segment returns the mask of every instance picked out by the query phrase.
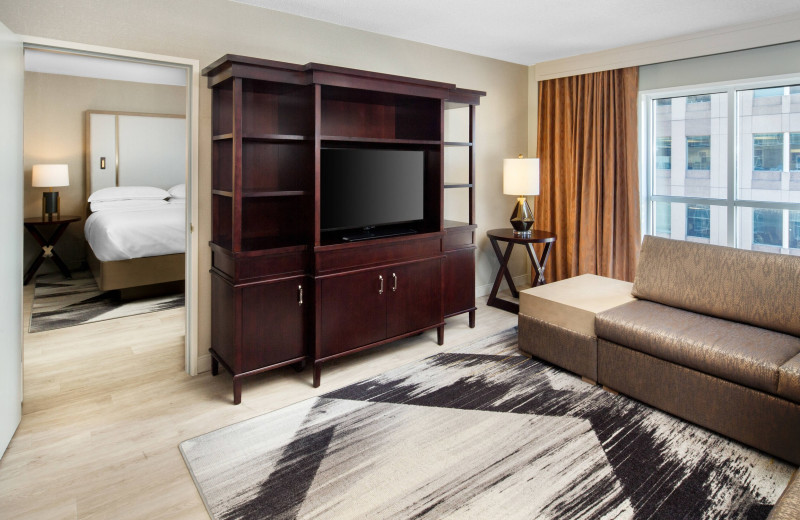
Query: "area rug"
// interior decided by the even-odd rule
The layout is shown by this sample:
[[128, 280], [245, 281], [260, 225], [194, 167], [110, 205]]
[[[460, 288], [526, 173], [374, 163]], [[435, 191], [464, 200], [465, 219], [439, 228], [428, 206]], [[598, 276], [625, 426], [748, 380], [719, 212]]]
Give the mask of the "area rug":
[[120, 300], [118, 291], [101, 292], [89, 270], [72, 272], [72, 279], [65, 279], [60, 273], [41, 275], [36, 278], [29, 332], [39, 332], [134, 315], [176, 308], [184, 305], [184, 293], [165, 296], [127, 301]]
[[765, 518], [790, 480], [794, 467], [622, 396], [606, 392], [548, 364], [519, 355], [515, 329], [385, 373], [370, 379], [183, 442], [179, 447], [210, 513], [214, 519], [439, 519], [591, 519], [656, 518], [660, 519]]

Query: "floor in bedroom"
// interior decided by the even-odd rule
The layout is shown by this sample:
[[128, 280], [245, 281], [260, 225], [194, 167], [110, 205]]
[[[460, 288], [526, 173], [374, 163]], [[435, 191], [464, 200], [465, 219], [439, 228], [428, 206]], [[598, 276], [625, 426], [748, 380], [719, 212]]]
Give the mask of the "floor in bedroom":
[[[11, 519], [207, 518], [206, 510], [178, 450], [179, 442], [341, 387], [438, 352], [435, 330], [326, 364], [322, 373], [322, 387], [313, 389], [310, 368], [298, 374], [288, 367], [244, 381], [243, 402], [238, 406], [232, 405], [232, 384], [227, 373], [212, 379], [209, 372], [192, 378], [184, 373], [184, 309], [177, 309], [25, 335], [23, 420], [0, 464], [0, 518]], [[468, 328], [466, 314], [446, 320], [444, 350], [517, 325], [517, 316], [485, 305], [485, 297], [478, 299], [476, 328]], [[29, 319], [33, 287], [25, 287], [25, 321]]]

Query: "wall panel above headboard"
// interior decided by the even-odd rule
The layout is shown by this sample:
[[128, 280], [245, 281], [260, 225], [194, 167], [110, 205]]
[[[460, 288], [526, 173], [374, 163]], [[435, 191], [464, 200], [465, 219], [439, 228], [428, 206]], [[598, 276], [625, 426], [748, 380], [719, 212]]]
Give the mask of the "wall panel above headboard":
[[186, 122], [184, 116], [163, 114], [143, 114], [124, 112], [86, 111], [87, 144], [86, 159], [86, 197], [99, 189], [116, 186], [154, 186], [166, 189], [186, 181]]

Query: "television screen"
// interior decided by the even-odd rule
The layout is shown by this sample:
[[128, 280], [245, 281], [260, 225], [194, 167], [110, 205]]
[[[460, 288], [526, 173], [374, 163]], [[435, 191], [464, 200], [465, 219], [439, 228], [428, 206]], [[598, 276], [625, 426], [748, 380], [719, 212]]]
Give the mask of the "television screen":
[[321, 229], [326, 231], [361, 228], [423, 220], [424, 151], [322, 148], [321, 153], [320, 175], [321, 179]]

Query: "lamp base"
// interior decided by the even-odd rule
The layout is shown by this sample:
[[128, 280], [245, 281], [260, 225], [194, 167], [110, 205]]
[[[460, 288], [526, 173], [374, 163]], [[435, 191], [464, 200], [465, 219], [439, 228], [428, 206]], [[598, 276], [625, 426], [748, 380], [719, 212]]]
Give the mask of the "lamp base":
[[534, 221], [533, 213], [524, 196], [518, 198], [517, 203], [511, 216], [510, 220], [515, 236], [524, 237], [530, 237]]
[[42, 220], [53, 220], [54, 214], [56, 219], [60, 218], [60, 197], [58, 192], [47, 191], [43, 193], [42, 211]]

